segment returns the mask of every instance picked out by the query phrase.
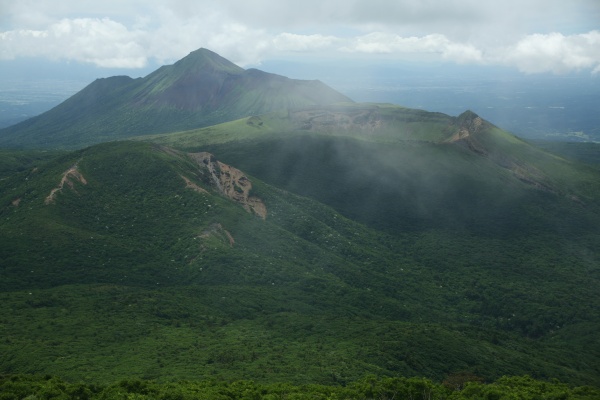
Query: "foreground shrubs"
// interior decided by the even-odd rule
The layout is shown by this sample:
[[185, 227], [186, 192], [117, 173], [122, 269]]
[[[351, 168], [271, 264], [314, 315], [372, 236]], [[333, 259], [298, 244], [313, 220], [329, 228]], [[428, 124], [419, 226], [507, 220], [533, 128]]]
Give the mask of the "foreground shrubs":
[[50, 376], [14, 375], [0, 376], [0, 400], [27, 399], [63, 399], [67, 400], [86, 399], [120, 399], [127, 400], [158, 399], [171, 400], [204, 399], [228, 400], [239, 399], [324, 399], [374, 399], [449, 400], [481, 399], [494, 400], [533, 400], [542, 399], [549, 400], [570, 399], [587, 400], [600, 399], [600, 388], [587, 386], [581, 387], [571, 387], [557, 381], [549, 382], [537, 380], [529, 377], [503, 377], [492, 383], [483, 383], [477, 380], [464, 383], [460, 388], [453, 388], [446, 384], [439, 384], [423, 378], [379, 378], [370, 376], [346, 386], [308, 385], [297, 386], [285, 383], [258, 383], [251, 381], [222, 382], [214, 381], [184, 381], [163, 383], [136, 379], [124, 380], [112, 385], [102, 385], [66, 382], [59, 378]]

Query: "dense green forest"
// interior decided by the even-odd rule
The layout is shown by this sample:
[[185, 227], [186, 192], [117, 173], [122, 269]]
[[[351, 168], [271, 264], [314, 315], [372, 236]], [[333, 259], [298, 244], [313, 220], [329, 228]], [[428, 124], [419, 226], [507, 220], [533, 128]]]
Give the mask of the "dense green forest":
[[464, 374], [449, 377], [440, 384], [421, 378], [378, 378], [370, 376], [344, 386], [331, 386], [311, 384], [303, 385], [294, 385], [287, 383], [262, 384], [251, 381], [235, 381], [231, 382], [215, 381], [179, 381], [164, 383], [131, 379], [108, 385], [77, 383], [70, 383], [51, 376], [35, 376], [17, 375], [0, 377], [0, 398], [4, 400], [33, 399], [175, 399], [183, 400], [208, 399], [214, 400], [305, 399], [341, 400], [346, 399], [381, 399], [442, 400], [516, 399], [525, 400], [550, 399], [591, 400], [600, 398], [600, 390], [589, 386], [571, 387], [557, 381], [547, 382], [535, 380], [527, 376], [521, 377], [503, 377], [492, 383], [482, 383], [478, 377]]
[[[550, 230], [547, 235], [487, 236], [461, 231], [421, 228], [404, 233], [381, 231], [350, 220], [333, 208], [263, 183], [252, 176], [252, 195], [262, 199], [268, 212], [265, 220], [218, 192], [218, 187], [207, 178], [206, 168], [185, 153], [147, 143], [117, 142], [76, 151], [1, 181], [3, 197], [0, 250], [3, 262], [1, 299], [2, 363], [5, 373], [48, 373], [75, 380], [113, 382], [126, 377], [150, 379], [193, 379], [201, 376], [234, 381], [242, 377], [262, 382], [285, 381], [295, 384], [347, 384], [369, 373], [386, 376], [422, 376], [439, 381], [452, 374], [466, 371], [491, 381], [503, 375], [531, 375], [539, 379], [557, 378], [576, 385], [598, 383], [598, 350], [596, 340], [599, 303], [591, 244], [594, 230], [562, 243]], [[75, 164], [81, 177], [74, 173], [50, 203], [48, 197]], [[184, 177], [204, 190], [192, 190]]]

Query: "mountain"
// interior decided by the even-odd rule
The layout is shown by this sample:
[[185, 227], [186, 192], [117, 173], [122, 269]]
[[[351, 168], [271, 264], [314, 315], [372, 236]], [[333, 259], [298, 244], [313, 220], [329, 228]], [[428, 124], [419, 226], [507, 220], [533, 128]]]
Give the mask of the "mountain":
[[490, 381], [504, 375], [530, 375], [542, 379], [553, 377], [572, 384], [598, 384], [600, 351], [596, 338], [600, 323], [599, 269], [600, 183], [598, 170], [543, 152], [468, 112], [456, 117], [382, 104], [347, 104], [280, 111], [186, 132], [144, 137], [139, 141], [105, 143], [66, 153], [0, 180], [0, 269], [1, 363], [3, 373], [49, 373], [75, 380], [111, 382], [125, 378], [172, 379], [251, 379], [263, 382], [345, 384], [370, 373], [382, 376], [424, 376], [437, 380], [465, 372]]
[[[270, 183], [302, 195], [313, 197], [362, 222], [387, 231], [419, 230], [444, 226], [454, 230], [463, 229], [477, 234], [489, 232], [519, 232], [523, 224], [545, 230], [543, 222], [550, 225], [572, 226], [575, 231], [588, 227], [589, 223], [560, 210], [595, 209], [598, 197], [597, 171], [543, 151], [503, 131], [469, 111], [457, 117], [383, 104], [353, 104], [343, 106], [335, 105], [248, 118], [205, 129], [148, 137], [153, 142], [188, 150], [204, 149]], [[556, 210], [551, 223], [541, 217], [533, 226], [524, 216], [538, 213], [529, 207], [543, 203]]]
[[9, 147], [66, 148], [80, 148], [87, 145], [139, 135], [197, 128], [247, 116], [295, 107], [352, 101], [319, 81], [308, 81], [296, 80], [254, 69], [245, 70], [207, 49], [198, 49], [172, 65], [162, 67], [144, 78], [133, 79], [125, 76], [119, 76], [97, 80], [56, 107], [43, 114], [7, 128], [0, 130], [0, 146]]

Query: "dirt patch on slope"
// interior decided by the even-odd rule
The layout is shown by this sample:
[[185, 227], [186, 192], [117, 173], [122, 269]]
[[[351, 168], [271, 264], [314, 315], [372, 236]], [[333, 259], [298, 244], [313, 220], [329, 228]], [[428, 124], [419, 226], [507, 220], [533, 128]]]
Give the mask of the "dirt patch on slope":
[[83, 176], [78, 170], [78, 165], [76, 164], [63, 173], [61, 180], [56, 188], [52, 189], [50, 193], [46, 198], [44, 202], [47, 205], [55, 202], [57, 193], [63, 190], [66, 184], [71, 190], [76, 191], [74, 187], [75, 181], [85, 185], [87, 184], [87, 180]]
[[186, 184], [186, 188], [189, 189], [193, 190], [199, 193], [208, 193], [207, 191], [191, 181], [191, 180], [186, 177], [182, 175], [180, 175], [183, 180], [184, 180]]

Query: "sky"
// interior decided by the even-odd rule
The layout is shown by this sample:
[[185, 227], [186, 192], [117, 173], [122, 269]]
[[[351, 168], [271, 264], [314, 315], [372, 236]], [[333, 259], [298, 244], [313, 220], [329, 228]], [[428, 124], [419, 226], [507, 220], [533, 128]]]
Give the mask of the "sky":
[[506, 67], [525, 74], [566, 74], [576, 72], [600, 77], [600, 0], [301, 0], [92, 0], [0, 0], [0, 70], [19, 61], [40, 60], [65, 62], [102, 69], [119, 68], [134, 72], [156, 65], [170, 64], [201, 47], [207, 48], [243, 67], [257, 67], [272, 60], [301, 60], [305, 62], [379, 60], [422, 63], [439, 62], [468, 66]]

